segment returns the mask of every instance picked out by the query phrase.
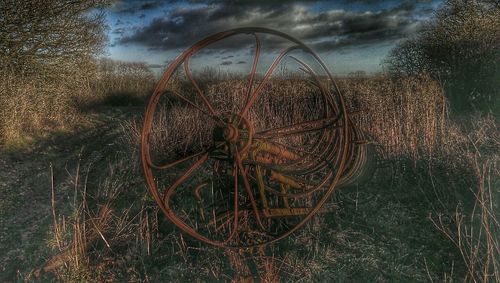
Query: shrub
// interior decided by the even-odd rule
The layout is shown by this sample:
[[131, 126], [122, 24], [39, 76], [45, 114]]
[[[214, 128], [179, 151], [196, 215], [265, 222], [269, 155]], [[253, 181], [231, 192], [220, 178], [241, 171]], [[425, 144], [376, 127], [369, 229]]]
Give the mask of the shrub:
[[459, 114], [477, 110], [485, 112], [490, 111], [498, 116], [499, 107], [500, 63], [500, 6], [497, 1], [461, 0], [447, 0], [436, 13], [433, 19], [427, 23], [415, 37], [402, 42], [393, 49], [386, 60], [386, 64], [390, 72], [396, 75], [416, 75], [424, 73], [430, 74], [433, 78], [441, 80], [444, 84], [446, 94], [455, 113]]

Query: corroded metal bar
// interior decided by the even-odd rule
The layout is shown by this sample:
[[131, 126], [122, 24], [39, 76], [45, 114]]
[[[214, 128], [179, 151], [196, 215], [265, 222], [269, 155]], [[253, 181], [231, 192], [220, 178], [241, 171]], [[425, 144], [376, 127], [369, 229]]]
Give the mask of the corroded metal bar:
[[[268, 209], [263, 211], [263, 216], [269, 218], [282, 217], [286, 217], [301, 216], [306, 215], [311, 212], [311, 208], [299, 207], [301, 208], [280, 208]], [[336, 206], [332, 206], [328, 207], [324, 207], [320, 209], [319, 213], [325, 213], [334, 211], [339, 208]]]
[[279, 158], [284, 158], [290, 160], [296, 160], [300, 158], [301, 157], [297, 154], [292, 152], [282, 147], [277, 146], [267, 142], [259, 141], [254, 144], [254, 150], [260, 152], [266, 152], [271, 154]]
[[196, 81], [194, 79], [191, 73], [189, 66], [189, 62], [190, 56], [186, 56], [184, 63], [184, 68], [186, 75], [189, 79], [192, 84], [195, 88], [196, 89], [196, 93], [200, 96], [202, 100], [212, 115], [217, 116], [217, 115], [216, 111], [207, 98], [203, 93], [203, 92]]
[[248, 100], [245, 106], [239, 115], [244, 117], [246, 116], [248, 111], [254, 103], [258, 97], [263, 87], [267, 82], [279, 63], [280, 63], [285, 55], [291, 51], [297, 49], [301, 47], [300, 45], [295, 45], [281, 51], [280, 53], [275, 59], [271, 65], [266, 72], [265, 76], [262, 80], [258, 85]]
[[296, 189], [300, 189], [304, 187], [303, 185], [302, 185], [297, 181], [292, 178], [286, 176], [275, 171], [271, 171], [270, 179], [275, 180], [285, 185], [287, 185], [291, 187]]

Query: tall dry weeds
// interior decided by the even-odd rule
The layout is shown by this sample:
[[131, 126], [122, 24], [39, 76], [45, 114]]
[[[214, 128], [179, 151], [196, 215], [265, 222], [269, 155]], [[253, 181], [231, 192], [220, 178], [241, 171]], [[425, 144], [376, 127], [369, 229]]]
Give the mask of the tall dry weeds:
[[[455, 176], [464, 170], [473, 172], [475, 184], [471, 187], [474, 193], [474, 210], [457, 210], [451, 214], [441, 211], [433, 211], [433, 224], [446, 236], [462, 255], [466, 267], [466, 280], [495, 282], [498, 278], [498, 241], [499, 221], [495, 213], [498, 209], [497, 168], [499, 141], [497, 123], [493, 116], [474, 117], [467, 130], [458, 123], [448, 118], [445, 99], [440, 85], [426, 77], [410, 78], [395, 81], [382, 77], [340, 81], [341, 90], [347, 96], [349, 112], [361, 112], [352, 115], [355, 123], [367, 133], [372, 142], [380, 145], [383, 158], [394, 160], [406, 159], [445, 163]], [[116, 276], [118, 261], [123, 266], [129, 265], [117, 250], [124, 243], [135, 243], [127, 254], [146, 256], [162, 256], [162, 246], [172, 246], [171, 254], [183, 260], [184, 265], [173, 267], [180, 272], [189, 272], [192, 251], [201, 252], [200, 248], [177, 234], [160, 235], [158, 212], [147, 208], [148, 204], [146, 196], [142, 201], [142, 207], [133, 218], [127, 209], [126, 218], [112, 213], [103, 238], [94, 229], [94, 241], [106, 246], [107, 241], [115, 254], [107, 257], [97, 253], [108, 255], [102, 248], [98, 253], [86, 248], [83, 253], [73, 253], [73, 261], [84, 262], [87, 270], [98, 267], [102, 269], [100, 276]], [[210, 124], [201, 112], [187, 108], [176, 100], [167, 100], [157, 113], [156, 122], [153, 129], [152, 146], [154, 151], [170, 154], [176, 154], [195, 149], [211, 140]], [[259, 128], [269, 128], [303, 119], [315, 119], [320, 101], [305, 99], [300, 94], [311, 92], [311, 86], [305, 82], [274, 79], [263, 91], [262, 99], [250, 113]], [[300, 245], [311, 245], [311, 256], [306, 267], [303, 259], [291, 257], [281, 258], [257, 257], [253, 259], [258, 267], [262, 280], [275, 281], [283, 274], [294, 277], [309, 276], [311, 272], [320, 272], [324, 267], [320, 260], [328, 251], [321, 251], [315, 241], [320, 225], [312, 224], [311, 229], [303, 229], [301, 234], [296, 238]], [[233, 111], [241, 106], [246, 84], [243, 80], [233, 79], [227, 81], [213, 82], [206, 87], [207, 95], [222, 111]], [[99, 219], [99, 210], [86, 210], [85, 219], [76, 220], [64, 218], [55, 234], [61, 231], [79, 236], [65, 242], [64, 247], [79, 246], [79, 238], [91, 238], [86, 231], [91, 228], [89, 219]], [[136, 149], [142, 124], [137, 120], [122, 123], [125, 140]], [[206, 263], [210, 268], [202, 268], [205, 275], [215, 278], [226, 278], [221, 263]], [[121, 179], [107, 178], [109, 184], [121, 184]], [[214, 255], [208, 250], [202, 250], [209, 260]], [[70, 272], [76, 264], [66, 260]], [[451, 188], [458, 191], [469, 188]], [[182, 81], [177, 87], [182, 90]], [[95, 248], [95, 243], [86, 245]], [[301, 267], [300, 272], [292, 269]], [[62, 279], [65, 273], [58, 273]], [[100, 192], [110, 192], [106, 188]], [[448, 222], [441, 219], [453, 219]]]
[[500, 176], [497, 166], [497, 160], [488, 159], [481, 161], [479, 156], [475, 156], [471, 165], [474, 169], [477, 187], [471, 189], [474, 196], [474, 205], [471, 213], [466, 210], [459, 203], [454, 213], [450, 215], [437, 214], [429, 217], [434, 226], [446, 237], [450, 240], [460, 253], [467, 269], [464, 281], [469, 282], [497, 282], [500, 278], [499, 262], [500, 254], [500, 224], [497, 212], [499, 208], [498, 197], [498, 180]]
[[107, 59], [101, 59], [96, 62], [96, 73], [93, 79], [89, 82], [92, 93], [93, 99], [104, 99], [108, 96], [116, 96], [125, 95], [143, 98], [151, 93], [154, 87], [154, 78], [153, 74], [146, 63], [140, 62], [126, 62]]
[[63, 130], [69, 128], [78, 117], [77, 113], [73, 107], [70, 94], [74, 94], [73, 90], [70, 85], [57, 81], [53, 82], [49, 81], [43, 76], [32, 75], [24, 76], [0, 71], [0, 141], [7, 142], [17, 142], [30, 137], [35, 134], [46, 132], [50, 130]]
[[419, 77], [410, 77], [393, 80], [384, 76], [367, 79], [348, 79], [340, 80], [340, 88], [345, 95], [352, 111], [361, 111], [353, 117], [357, 126], [367, 133], [371, 140], [383, 148], [384, 158], [391, 159], [409, 158], [415, 160], [432, 156], [439, 147], [443, 132], [446, 128], [447, 111], [446, 102], [443, 91], [439, 83], [425, 76]]
[[86, 118], [82, 112], [85, 107], [101, 104], [109, 97], [118, 97], [118, 99], [143, 98], [151, 91], [153, 79], [152, 74], [145, 63], [123, 62], [102, 59], [98, 61], [91, 59], [71, 68], [71, 72], [59, 72], [56, 68], [48, 69], [32, 70], [28, 73], [16, 73], [6, 68], [0, 68], [0, 144], [18, 144], [57, 131], [69, 131], [79, 126], [85, 125]]
[[462, 174], [463, 178], [470, 176], [471, 180], [466, 180], [466, 187], [453, 189], [470, 194], [471, 199], [459, 200], [454, 211], [447, 213], [436, 212], [429, 216], [431, 222], [458, 250], [467, 269], [465, 275], [464, 282], [500, 282], [499, 266], [500, 252], [500, 220], [498, 216], [500, 190], [499, 192], [500, 172], [497, 165], [500, 160], [500, 134], [497, 121], [492, 115], [486, 116], [471, 116], [469, 121], [465, 122], [461, 125], [450, 122], [442, 151], [441, 162], [447, 162], [448, 170], [455, 176]]
[[[443, 91], [439, 83], [427, 77], [423, 77], [394, 80], [384, 77], [361, 79], [344, 79], [339, 81], [340, 90], [345, 96], [348, 102], [348, 109], [355, 124], [367, 134], [370, 142], [381, 145], [385, 159], [404, 158], [418, 159], [432, 156], [440, 146], [446, 129], [447, 109]], [[249, 116], [256, 129], [268, 129], [304, 121], [318, 119], [324, 110], [323, 104], [318, 95], [314, 95], [315, 87], [302, 79], [295, 78], [291, 79], [273, 79], [265, 86], [260, 97], [250, 111]], [[184, 149], [197, 147], [210, 142], [213, 125], [200, 112], [175, 100], [170, 100], [158, 109], [152, 132], [152, 150], [173, 150], [180, 141]], [[221, 113], [234, 112], [243, 105], [247, 82], [240, 79], [225, 80], [206, 85], [205, 94]], [[127, 139], [132, 146], [138, 145], [141, 126], [139, 121], [124, 123], [125, 132], [130, 133]], [[183, 83], [176, 87], [185, 96], [196, 97], [190, 88], [182, 87]], [[174, 96], [169, 94], [167, 100]]]
[[[130, 249], [135, 249], [135, 253], [141, 253], [137, 250], [150, 250], [152, 236], [157, 228], [157, 224], [150, 220], [155, 218], [147, 214], [143, 205], [141, 209], [132, 209], [133, 204], [127, 203], [124, 208], [119, 198], [123, 196], [123, 192], [129, 189], [126, 178], [130, 176], [130, 172], [135, 170], [133, 164], [122, 162], [115, 164], [110, 164], [106, 170], [107, 176], [96, 187], [89, 185], [90, 164], [84, 169], [79, 163], [68, 183], [56, 184], [53, 177], [51, 178], [53, 223], [51, 233], [52, 237], [48, 241], [48, 245], [53, 249], [54, 253], [44, 264], [30, 273], [30, 279], [45, 279], [44, 273], [53, 273], [57, 279], [66, 282], [90, 282], [115, 281], [118, 272], [123, 266], [124, 258]], [[68, 206], [63, 203], [59, 203], [55, 200], [59, 190], [67, 190], [69, 185], [74, 187], [74, 202], [68, 213], [58, 213], [60, 208], [65, 211]], [[146, 203], [144, 198], [142, 204]]]
[[[500, 140], [497, 122], [493, 116], [473, 116], [467, 121], [456, 121], [449, 118], [447, 106], [447, 101], [441, 85], [427, 76], [402, 78], [394, 81], [386, 77], [344, 79], [339, 81], [340, 89], [347, 99], [348, 107], [357, 126], [366, 133], [371, 141], [377, 145], [382, 158], [389, 160], [408, 160], [443, 164], [449, 170], [448, 175], [439, 178], [452, 178], [472, 175], [474, 179], [466, 182], [454, 182], [454, 184], [468, 183], [471, 187], [436, 187], [438, 197], [445, 195], [456, 205], [462, 200], [453, 199], [454, 192], [459, 195], [470, 189], [473, 193], [474, 210], [457, 210], [449, 215], [448, 210], [433, 210], [431, 221], [446, 236], [462, 255], [464, 263], [467, 268], [465, 281], [483, 281], [498, 282], [500, 278], [498, 274], [499, 243], [498, 192], [499, 171], [496, 165], [499, 159]], [[175, 142], [181, 142], [184, 148], [205, 143], [212, 136], [199, 134], [207, 131], [210, 126], [197, 110], [187, 111], [183, 105], [172, 103], [169, 108], [160, 109], [153, 131], [152, 146], [157, 150], [176, 147]], [[312, 113], [315, 109], [303, 107], [304, 97], [283, 100], [288, 94], [292, 97], [310, 86], [305, 82], [285, 80], [271, 80], [263, 92], [261, 100], [252, 114], [258, 127], [264, 128], [292, 122], [295, 115], [301, 115], [305, 119], [314, 119]], [[245, 89], [245, 82], [237, 79], [212, 83], [206, 89], [207, 96], [225, 111], [234, 111], [241, 103], [241, 95]], [[139, 139], [141, 124], [135, 121], [123, 125], [129, 143], [136, 147]], [[172, 124], [176, 132], [166, 133]], [[284, 121], [276, 121], [276, 117], [285, 117]], [[275, 111], [284, 111], [277, 115]], [[441, 221], [445, 218], [453, 221]], [[434, 199], [435, 195], [428, 197]]]

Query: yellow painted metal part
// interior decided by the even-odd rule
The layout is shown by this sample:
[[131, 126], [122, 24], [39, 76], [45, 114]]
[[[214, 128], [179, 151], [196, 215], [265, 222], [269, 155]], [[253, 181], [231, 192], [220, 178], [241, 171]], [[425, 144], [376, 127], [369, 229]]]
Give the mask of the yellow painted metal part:
[[[297, 216], [306, 215], [310, 212], [312, 208], [271, 208], [273, 209], [268, 209], [263, 211], [263, 216], [268, 218], [277, 217]], [[329, 206], [331, 207], [325, 207], [321, 209], [320, 209], [319, 213], [324, 213], [333, 211], [339, 207], [333, 206]]]
[[[269, 143], [261, 141], [255, 141], [250, 155], [253, 160], [265, 164], [272, 164], [277, 162], [275, 158], [282, 158], [292, 160], [297, 160], [300, 156], [281, 147], [273, 145]], [[302, 187], [298, 182], [290, 178], [271, 170], [271, 174], [270, 178], [281, 183], [280, 185], [283, 192], [287, 192], [288, 188], [292, 187], [298, 189]], [[257, 164], [256, 169], [257, 182], [259, 191], [259, 195], [261, 199], [264, 211], [269, 211], [268, 202], [265, 192], [265, 186], [263, 174], [263, 168]], [[283, 197], [285, 208], [289, 209], [288, 198]]]
[[283, 184], [285, 184], [295, 189], [300, 189], [305, 187], [292, 178], [286, 176], [275, 171], [271, 171], [271, 175], [270, 178], [279, 182]]
[[261, 198], [264, 209], [268, 209], [268, 204], [267, 199], [265, 193], [265, 186], [262, 173], [262, 169], [261, 167], [257, 165], [256, 167], [257, 183], [258, 181], [259, 192], [260, 198]]
[[257, 152], [266, 152], [276, 156], [276, 157], [280, 158], [284, 158], [290, 160], [296, 160], [300, 158], [300, 156], [282, 147], [277, 146], [266, 142], [260, 141], [254, 143], [255, 148], [253, 149]]
[[285, 208], [290, 208], [288, 201], [288, 199], [286, 195], [288, 192], [289, 186], [285, 184], [280, 184], [281, 190], [282, 195], [283, 193], [283, 203]]

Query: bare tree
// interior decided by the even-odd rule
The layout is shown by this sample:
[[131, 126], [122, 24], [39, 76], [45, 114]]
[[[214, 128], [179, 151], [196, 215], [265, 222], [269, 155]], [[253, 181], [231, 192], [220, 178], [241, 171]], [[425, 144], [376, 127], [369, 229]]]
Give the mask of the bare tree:
[[106, 0], [0, 0], [0, 59], [4, 66], [16, 71], [28, 71], [36, 67], [43, 66], [58, 65], [58, 68], [74, 64], [99, 52], [103, 49], [106, 40], [105, 31], [104, 15], [97, 8], [105, 4]]
[[414, 38], [404, 41], [391, 51], [386, 61], [389, 72], [400, 75], [414, 75], [422, 73], [427, 73], [443, 81], [452, 106], [457, 111], [477, 109], [482, 110], [498, 110], [498, 85], [500, 85], [500, 8], [499, 1], [487, 0], [446, 0], [434, 16]]

